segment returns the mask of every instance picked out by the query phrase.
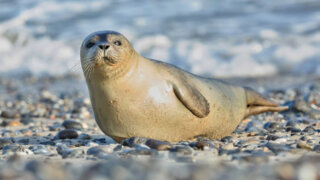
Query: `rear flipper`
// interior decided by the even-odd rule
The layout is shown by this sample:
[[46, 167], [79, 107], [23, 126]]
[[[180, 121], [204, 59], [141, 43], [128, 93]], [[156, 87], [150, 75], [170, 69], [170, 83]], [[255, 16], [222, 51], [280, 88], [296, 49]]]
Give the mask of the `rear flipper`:
[[247, 108], [246, 117], [257, 114], [270, 111], [275, 112], [283, 111], [284, 110], [288, 109], [288, 107], [287, 106], [281, 107], [275, 103], [270, 101], [263, 97], [259, 94], [253, 90], [249, 88], [245, 88], [246, 97], [247, 103]]

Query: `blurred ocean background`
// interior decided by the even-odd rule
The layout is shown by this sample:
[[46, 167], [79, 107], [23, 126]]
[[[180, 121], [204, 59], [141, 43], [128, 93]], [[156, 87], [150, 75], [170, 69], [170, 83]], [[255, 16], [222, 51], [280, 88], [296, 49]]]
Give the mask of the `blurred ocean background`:
[[282, 74], [297, 75], [320, 75], [320, 0], [196, 0], [106, 0], [102, 1], [92, 0], [0, 0], [0, 75], [20, 75], [25, 73], [37, 75], [64, 75], [70, 73], [83, 74], [80, 68], [79, 47], [83, 39], [90, 33], [100, 30], [113, 30], [121, 32], [130, 40], [137, 51], [144, 56], [165, 61], [197, 74], [220, 77], [238, 77], [269, 76]]

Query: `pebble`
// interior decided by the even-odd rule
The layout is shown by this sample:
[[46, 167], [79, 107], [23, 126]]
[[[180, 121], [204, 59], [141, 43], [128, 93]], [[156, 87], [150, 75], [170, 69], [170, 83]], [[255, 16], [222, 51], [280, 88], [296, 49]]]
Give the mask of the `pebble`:
[[315, 129], [311, 126], [306, 127], [303, 131], [305, 133], [311, 135], [315, 133]]
[[138, 144], [144, 144], [146, 143], [148, 139], [143, 137], [130, 137], [132, 138], [124, 139], [121, 143], [122, 145], [132, 147], [136, 146]]
[[106, 138], [96, 138], [98, 139], [93, 139], [93, 142], [97, 143], [101, 145], [103, 144], [107, 144], [107, 142]]
[[114, 151], [120, 151], [124, 148], [123, 147], [120, 143], [119, 145], [115, 146], [113, 150]]
[[232, 160], [238, 160], [250, 163], [258, 164], [265, 163], [269, 161], [269, 157], [264, 152], [260, 152], [258, 153], [249, 153], [251, 154], [245, 153], [241, 153], [233, 155], [232, 156]]
[[128, 154], [133, 155], [150, 155], [154, 156], [158, 154], [158, 152], [152, 149], [136, 149], [132, 150], [130, 150], [126, 153]]
[[97, 147], [92, 147], [87, 150], [87, 154], [90, 155], [96, 156], [97, 157], [105, 155], [113, 152], [113, 148], [112, 148], [109, 146], [95, 146]]
[[223, 137], [220, 141], [226, 143], [231, 143], [235, 142], [235, 139], [231, 136], [227, 136]]
[[264, 127], [264, 129], [268, 130], [270, 132], [274, 132], [282, 128], [280, 124], [276, 122], [268, 122], [266, 123], [265, 123], [263, 127]]
[[208, 140], [201, 140], [199, 141], [198, 141], [194, 143], [190, 143], [191, 148], [192, 147], [196, 147], [198, 149], [203, 150], [211, 148], [216, 148], [212, 142]]
[[62, 124], [62, 126], [66, 128], [67, 129], [81, 130], [83, 129], [82, 124], [76, 121], [72, 120], [65, 120]]
[[190, 146], [181, 145], [177, 145], [170, 149], [170, 152], [172, 152], [176, 153], [180, 155], [191, 155], [195, 152], [194, 151]]
[[279, 136], [271, 134], [269, 134], [266, 139], [266, 140], [273, 141], [279, 138]]
[[283, 151], [288, 151], [290, 148], [285, 144], [274, 143], [268, 142], [266, 145], [266, 147], [274, 153], [285, 152]]
[[286, 127], [296, 128], [295, 127], [297, 126], [297, 122], [293, 120], [290, 120], [286, 122]]
[[295, 100], [293, 108], [297, 111], [299, 112], [308, 113], [312, 111], [312, 109], [308, 103], [301, 97], [299, 97]]
[[84, 140], [90, 140], [92, 137], [88, 134], [83, 133], [81, 134], [80, 134], [78, 138]]
[[19, 117], [19, 114], [18, 116], [17, 112], [9, 110], [3, 110], [1, 113], [1, 117], [5, 118], [9, 118], [10, 119]]
[[57, 149], [56, 149], [59, 155], [60, 154], [62, 157], [63, 158], [79, 158], [83, 157], [84, 151], [81, 149], [71, 149], [64, 144], [60, 145], [58, 145]]
[[78, 137], [78, 135], [77, 131], [71, 129], [67, 129], [65, 130], [61, 130], [61, 131], [57, 133], [56, 137], [59, 139], [74, 139]]
[[2, 138], [0, 140], [0, 149], [1, 149], [5, 146], [13, 143], [12, 142], [12, 141], [8, 139]]
[[29, 147], [30, 150], [33, 151], [34, 154], [46, 155], [47, 156], [51, 154], [51, 152], [48, 148], [47, 146], [43, 145], [37, 145]]
[[25, 145], [29, 144], [29, 141], [31, 141], [27, 138], [21, 138], [23, 139], [19, 139], [17, 142], [20, 144], [24, 144]]
[[172, 144], [166, 141], [161, 141], [152, 139], [148, 139], [145, 144], [152, 149], [155, 149], [159, 151], [168, 150], [171, 148], [172, 148]]
[[24, 125], [17, 120], [13, 120], [14, 121], [10, 121], [8, 124], [8, 126], [13, 127], [20, 126]]
[[35, 122], [33, 119], [29, 118], [23, 118], [19, 121], [24, 125], [28, 125], [31, 124]]
[[234, 147], [233, 143], [229, 143], [224, 145], [221, 147], [223, 150], [233, 150], [237, 148], [235, 147]]
[[320, 153], [320, 145], [315, 145], [313, 149], [315, 151], [319, 153]]
[[15, 144], [11, 144], [9, 145], [3, 146], [2, 150], [2, 154], [5, 155], [9, 154], [16, 153], [23, 155], [28, 155], [33, 154], [32, 151], [29, 150], [24, 148], [23, 146]]
[[49, 131], [56, 131], [60, 130], [61, 126], [60, 123], [56, 122], [51, 126], [49, 126]]
[[73, 150], [66, 154], [64, 154], [63, 153], [62, 158], [83, 158], [84, 156], [84, 150], [80, 149], [73, 149]]
[[286, 129], [287, 132], [291, 132], [291, 134], [297, 134], [301, 132], [301, 130], [302, 129], [289, 127], [287, 128]]
[[313, 150], [313, 147], [309, 145], [303, 141], [299, 141], [297, 144], [297, 148], [309, 150]]

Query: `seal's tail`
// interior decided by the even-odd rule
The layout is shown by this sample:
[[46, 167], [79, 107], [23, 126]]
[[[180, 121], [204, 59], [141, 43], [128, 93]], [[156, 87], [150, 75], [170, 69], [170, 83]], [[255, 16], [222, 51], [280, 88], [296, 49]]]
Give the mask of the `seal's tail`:
[[257, 114], [270, 111], [275, 112], [283, 111], [284, 110], [288, 109], [288, 107], [287, 106], [281, 107], [277, 104], [268, 100], [258, 93], [251, 89], [247, 88], [245, 88], [246, 97], [247, 103], [247, 110], [246, 117]]

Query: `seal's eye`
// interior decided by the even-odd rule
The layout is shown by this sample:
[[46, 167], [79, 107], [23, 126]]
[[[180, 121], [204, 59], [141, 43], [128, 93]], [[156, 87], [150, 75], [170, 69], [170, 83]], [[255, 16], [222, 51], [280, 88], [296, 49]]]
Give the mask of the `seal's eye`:
[[86, 45], [87, 48], [91, 48], [95, 43], [91, 42], [88, 42]]
[[121, 44], [121, 41], [117, 40], [119, 41], [115, 41], [114, 44], [117, 46], [121, 46], [122, 42]]

